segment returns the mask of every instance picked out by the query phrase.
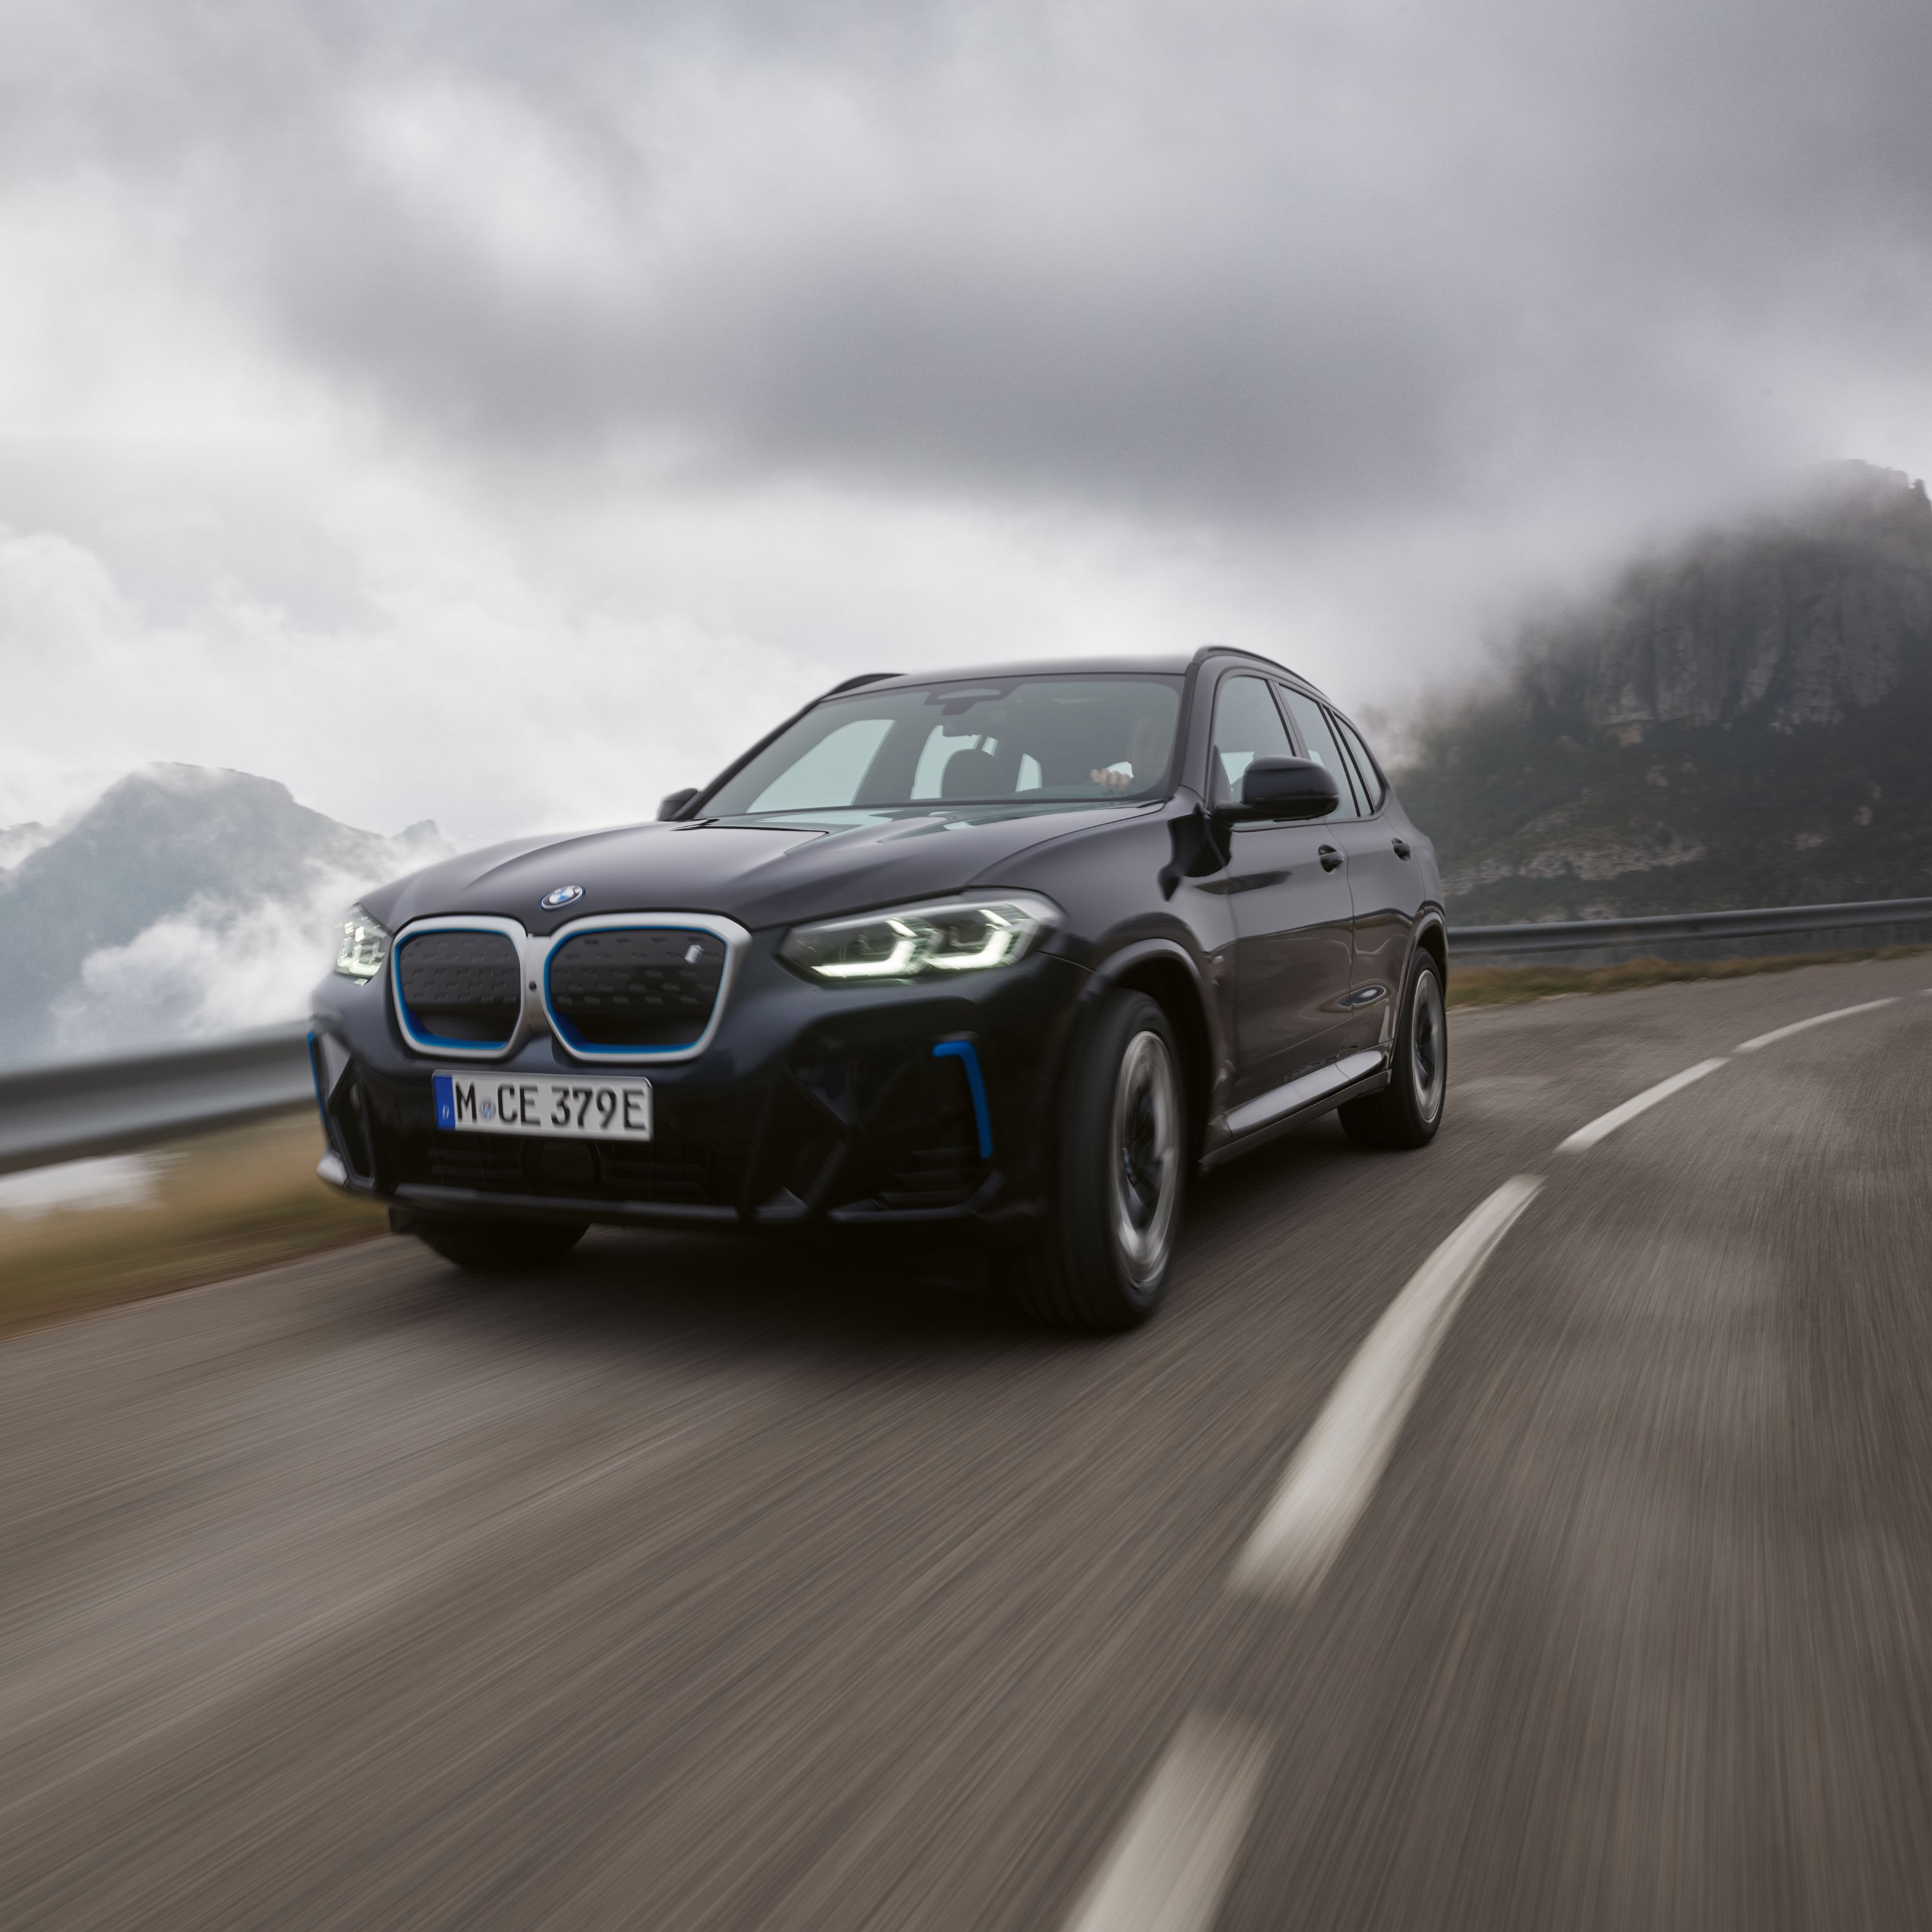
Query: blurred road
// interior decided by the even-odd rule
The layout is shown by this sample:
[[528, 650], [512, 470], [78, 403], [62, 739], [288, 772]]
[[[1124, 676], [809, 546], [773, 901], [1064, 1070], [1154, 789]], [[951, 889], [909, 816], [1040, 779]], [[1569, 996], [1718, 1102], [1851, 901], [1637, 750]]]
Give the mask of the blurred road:
[[[1203, 1184], [1170, 1305], [1146, 1332], [1095, 1342], [1033, 1333], [986, 1300], [838, 1256], [601, 1234], [548, 1279], [479, 1286], [399, 1240], [72, 1323], [0, 1348], [0, 1916], [8, 1927], [1027, 1928], [1900, 1927], [1932, 1919], [1932, 964], [1912, 958], [1456, 1015], [1449, 1125], [1424, 1154], [1363, 1154], [1324, 1123]], [[1328, 1454], [1375, 1462], [1323, 1568], [1236, 1572], [1319, 1418]], [[1453, 1304], [1430, 1256], [1514, 1177], [1542, 1182]], [[1642, 1090], [1710, 1058], [1723, 1064], [1588, 1145], [1558, 1143]], [[1424, 1329], [1384, 1313], [1414, 1281], [1438, 1352], [1387, 1356]], [[1738, 1054], [1743, 1042], [1816, 1014], [1889, 1001]], [[1385, 1472], [1356, 1402], [1388, 1396]]]

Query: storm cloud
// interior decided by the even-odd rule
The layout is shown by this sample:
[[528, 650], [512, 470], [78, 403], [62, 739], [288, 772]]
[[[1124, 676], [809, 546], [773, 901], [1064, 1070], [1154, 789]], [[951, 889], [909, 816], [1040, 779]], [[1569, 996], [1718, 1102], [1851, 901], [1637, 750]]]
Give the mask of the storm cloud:
[[[490, 746], [500, 709], [456, 686], [550, 668], [612, 680], [634, 732], [609, 784], [529, 776], [488, 793], [447, 764], [399, 782], [383, 726], [366, 728], [362, 778], [396, 820], [433, 814], [479, 830], [520, 812], [616, 812], [637, 784], [691, 778], [825, 674], [969, 653], [1226, 640], [1285, 652], [1355, 704], [1392, 704], [1415, 677], [1471, 661], [1518, 594], [1832, 456], [1928, 467], [1932, 153], [1923, 134], [1932, 16], [1920, 0], [1738, 4], [1113, 4], [349, 5], [228, 9], [69, 2], [0, 8], [0, 261], [26, 302], [0, 328], [0, 520], [39, 572], [10, 604], [0, 547], [0, 646], [12, 660], [55, 648], [34, 596], [94, 612], [68, 649], [128, 656], [153, 729], [106, 726], [98, 758], [197, 755], [274, 770], [333, 809], [351, 782], [268, 719], [298, 686], [333, 729], [356, 714], [332, 689], [375, 664]], [[68, 684], [44, 664], [23, 676], [50, 784]], [[572, 759], [610, 766], [609, 718], [568, 727]], [[226, 723], [184, 724], [198, 680]]]

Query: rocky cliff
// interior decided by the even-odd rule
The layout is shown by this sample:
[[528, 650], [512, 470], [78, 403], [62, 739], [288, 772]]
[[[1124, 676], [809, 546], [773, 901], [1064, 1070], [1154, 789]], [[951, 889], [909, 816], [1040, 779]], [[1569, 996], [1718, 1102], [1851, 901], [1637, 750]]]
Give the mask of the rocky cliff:
[[1898, 472], [1846, 464], [1788, 508], [1634, 565], [1602, 598], [1526, 626], [1504, 686], [1442, 712], [1418, 733], [1419, 754], [1397, 778], [1406, 803], [1437, 840], [1454, 916], [1465, 920], [1606, 916], [1709, 907], [1932, 893], [1932, 510], [1922, 485]]

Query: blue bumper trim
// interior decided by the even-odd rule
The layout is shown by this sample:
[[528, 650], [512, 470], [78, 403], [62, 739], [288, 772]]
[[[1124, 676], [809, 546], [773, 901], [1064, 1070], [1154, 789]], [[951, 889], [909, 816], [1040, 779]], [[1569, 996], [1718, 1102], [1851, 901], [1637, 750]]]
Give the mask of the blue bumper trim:
[[961, 1061], [968, 1080], [978, 1133], [980, 1155], [982, 1160], [992, 1157], [992, 1142], [989, 1113], [982, 1073], [976, 1047], [970, 1040], [950, 1040], [937, 1044], [933, 1049], [934, 1058], [956, 1058]]
[[307, 1047], [312, 1082], [320, 1117], [326, 1134], [328, 1128], [327, 1097], [324, 1091], [323, 1075], [316, 1033], [312, 1028], [307, 1034]]

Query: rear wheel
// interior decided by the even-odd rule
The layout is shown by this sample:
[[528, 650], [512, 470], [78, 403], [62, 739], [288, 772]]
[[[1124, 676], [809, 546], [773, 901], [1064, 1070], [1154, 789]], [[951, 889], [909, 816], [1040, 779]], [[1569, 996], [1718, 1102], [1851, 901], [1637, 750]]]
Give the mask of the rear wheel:
[[558, 1259], [576, 1245], [588, 1229], [585, 1223], [528, 1222], [487, 1217], [411, 1216], [404, 1231], [415, 1234], [438, 1255], [469, 1271], [506, 1275], [527, 1271]]
[[1151, 998], [1124, 991], [1107, 997], [1075, 1048], [1061, 1100], [1056, 1168], [1047, 1227], [1026, 1258], [1023, 1298], [1036, 1317], [1058, 1326], [1100, 1331], [1124, 1330], [1146, 1319], [1165, 1289], [1179, 1229], [1186, 1164], [1186, 1126], [1178, 1047], [1165, 1016]]
[[1360, 1146], [1381, 1148], [1419, 1148], [1432, 1140], [1440, 1125], [1446, 1100], [1448, 1050], [1446, 1018], [1440, 970], [1432, 956], [1424, 952], [1412, 968], [1407, 992], [1397, 1022], [1390, 1084], [1382, 1091], [1343, 1106], [1338, 1112], [1346, 1132]]

